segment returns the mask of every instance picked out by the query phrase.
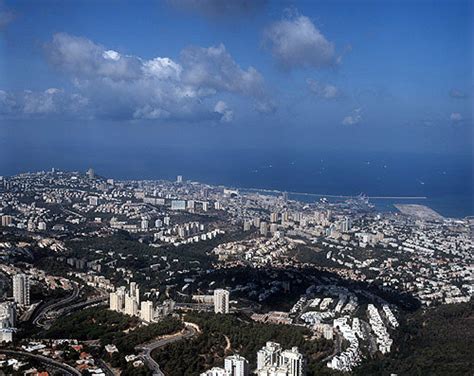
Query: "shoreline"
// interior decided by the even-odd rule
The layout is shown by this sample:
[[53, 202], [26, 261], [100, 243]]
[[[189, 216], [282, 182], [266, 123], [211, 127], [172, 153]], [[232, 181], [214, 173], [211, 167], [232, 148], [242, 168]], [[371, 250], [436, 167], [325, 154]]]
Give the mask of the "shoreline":
[[[251, 188], [235, 188], [245, 191], [257, 192], [274, 193], [278, 193], [282, 194], [285, 193], [294, 195], [309, 196], [323, 197], [334, 198], [354, 198], [359, 196], [357, 195], [336, 195], [315, 193], [301, 192], [283, 191], [275, 189]], [[429, 198], [425, 196], [363, 196], [369, 199], [379, 199], [384, 200], [382, 199], [393, 200], [426, 200]]]

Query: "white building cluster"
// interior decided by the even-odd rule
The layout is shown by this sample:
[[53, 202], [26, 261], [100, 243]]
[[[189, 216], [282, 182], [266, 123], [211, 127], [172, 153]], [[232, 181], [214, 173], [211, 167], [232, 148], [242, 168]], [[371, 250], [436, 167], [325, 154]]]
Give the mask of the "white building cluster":
[[[306, 363], [303, 355], [299, 352], [296, 346], [291, 349], [283, 350], [280, 344], [275, 342], [267, 342], [263, 348], [257, 352], [257, 368], [254, 373], [259, 376], [302, 376], [306, 374]], [[200, 376], [248, 376], [250, 372], [248, 362], [244, 357], [237, 355], [229, 356], [224, 359], [224, 368], [218, 367], [214, 367], [207, 371], [203, 372]]]
[[156, 322], [161, 317], [173, 313], [175, 303], [171, 300], [166, 300], [159, 306], [155, 306], [152, 301], [140, 301], [140, 293], [138, 285], [134, 282], [130, 282], [128, 292], [124, 286], [120, 287], [114, 292], [110, 293], [109, 298], [109, 309], [115, 311], [123, 313], [130, 316], [135, 316], [148, 323]]
[[243, 357], [239, 355], [233, 355], [225, 358], [224, 361], [224, 368], [218, 367], [214, 367], [200, 374], [200, 376], [249, 376], [249, 364], [247, 360]]
[[373, 304], [369, 304], [367, 314], [368, 312], [369, 322], [372, 329], [376, 336], [376, 339], [379, 350], [384, 354], [390, 352], [391, 346], [393, 342], [389, 335], [380, 315], [377, 309]]
[[358, 336], [357, 332], [360, 332], [360, 324], [357, 318], [353, 318], [352, 328], [349, 324], [350, 319], [348, 316], [334, 319], [333, 326], [340, 331], [345, 340], [349, 341], [349, 347], [347, 348], [341, 353], [332, 358], [327, 364], [328, 367], [342, 371], [349, 372], [360, 363], [361, 359]]
[[265, 346], [257, 352], [257, 367], [256, 374], [259, 376], [301, 376], [305, 374], [305, 360], [303, 355], [299, 352], [297, 347], [293, 347], [292, 349], [282, 350], [281, 345], [275, 342], [267, 342]]

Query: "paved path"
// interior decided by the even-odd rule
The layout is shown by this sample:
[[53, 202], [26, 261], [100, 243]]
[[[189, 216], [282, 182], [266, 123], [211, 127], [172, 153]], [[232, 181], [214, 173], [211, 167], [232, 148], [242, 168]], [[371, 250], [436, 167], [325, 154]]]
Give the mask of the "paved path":
[[141, 357], [144, 362], [153, 373], [153, 376], [164, 376], [164, 374], [161, 370], [158, 364], [151, 356], [152, 351], [159, 348], [175, 342], [179, 341], [183, 339], [190, 338], [198, 333], [198, 330], [193, 326], [186, 324], [185, 329], [178, 333], [167, 337], [163, 337], [148, 343], [137, 346], [136, 349], [141, 352]]

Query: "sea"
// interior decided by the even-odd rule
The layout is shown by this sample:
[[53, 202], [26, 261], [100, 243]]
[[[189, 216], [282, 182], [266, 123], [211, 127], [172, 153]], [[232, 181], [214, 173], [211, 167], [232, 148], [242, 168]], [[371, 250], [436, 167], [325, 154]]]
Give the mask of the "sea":
[[52, 168], [76, 171], [85, 171], [92, 167], [101, 176], [119, 179], [176, 179], [176, 175], [183, 175], [184, 179], [237, 188], [256, 188], [289, 192], [291, 198], [307, 201], [315, 201], [326, 195], [355, 196], [364, 193], [380, 211], [395, 211], [394, 203], [415, 203], [428, 206], [445, 217], [460, 218], [474, 215], [474, 176], [472, 155], [453, 155], [414, 153], [366, 152], [305, 150], [288, 148], [270, 149], [225, 149], [170, 147], [158, 147], [154, 149], [139, 150], [132, 149], [93, 151], [66, 150], [59, 148], [37, 152], [18, 154], [14, 157], [0, 159], [0, 175], [7, 176], [22, 172], [48, 170]]

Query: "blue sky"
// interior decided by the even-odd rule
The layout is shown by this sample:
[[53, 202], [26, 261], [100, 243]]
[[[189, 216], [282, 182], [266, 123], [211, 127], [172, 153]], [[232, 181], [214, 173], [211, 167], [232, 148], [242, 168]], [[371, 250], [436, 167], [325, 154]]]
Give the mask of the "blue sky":
[[434, 153], [444, 155], [460, 154], [472, 158], [473, 136], [473, 60], [473, 3], [469, 1], [260, 1], [238, 0], [231, 2], [213, 0], [87, 1], [30, 1], [2, 1], [0, 8], [0, 149], [11, 151], [34, 144], [47, 148], [59, 144], [119, 150], [126, 147], [138, 150], [154, 145], [196, 148], [277, 148]]

